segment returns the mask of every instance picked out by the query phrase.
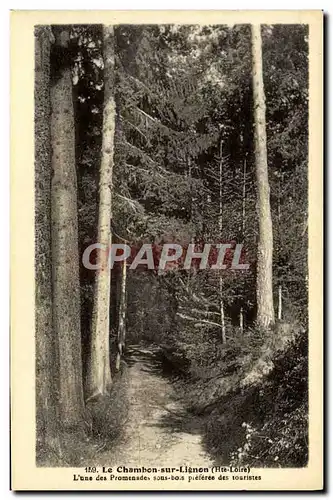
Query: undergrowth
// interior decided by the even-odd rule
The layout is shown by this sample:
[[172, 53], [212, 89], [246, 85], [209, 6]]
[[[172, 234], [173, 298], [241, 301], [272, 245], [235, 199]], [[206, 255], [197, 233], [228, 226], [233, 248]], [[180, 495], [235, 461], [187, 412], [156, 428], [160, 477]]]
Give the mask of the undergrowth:
[[307, 333], [300, 325], [294, 324], [279, 323], [273, 330], [263, 331], [256, 329], [248, 330], [244, 336], [237, 331], [229, 332], [229, 341], [224, 346], [217, 340], [203, 339], [201, 345], [192, 338], [190, 343], [186, 343], [186, 334], [177, 338], [177, 349], [181, 351], [187, 362], [187, 377], [183, 379], [181, 391], [186, 397], [188, 406], [192, 412], [202, 416], [205, 423], [205, 435], [204, 440], [207, 448], [220, 463], [227, 464], [269, 467], [304, 467], [308, 459], [308, 349]]
[[126, 363], [122, 362], [119, 372], [114, 375], [111, 391], [108, 396], [99, 397], [92, 401], [87, 403], [86, 410], [89, 416], [89, 428], [84, 432], [79, 432], [73, 429], [71, 431], [63, 430], [59, 441], [52, 449], [36, 449], [36, 462], [37, 466], [46, 467], [79, 467], [84, 465], [90, 460], [94, 465], [94, 460], [101, 450], [106, 451], [116, 444], [121, 437], [126, 424], [129, 403], [128, 398], [128, 372]]

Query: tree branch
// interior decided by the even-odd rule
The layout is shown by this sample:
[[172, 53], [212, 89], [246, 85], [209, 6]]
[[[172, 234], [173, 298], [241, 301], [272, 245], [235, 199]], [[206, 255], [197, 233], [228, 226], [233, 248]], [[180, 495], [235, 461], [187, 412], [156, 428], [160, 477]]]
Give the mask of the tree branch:
[[203, 319], [199, 320], [198, 318], [193, 318], [184, 314], [177, 312], [176, 314], [183, 319], [196, 322], [198, 324], [207, 324], [212, 326], [216, 326], [220, 328], [221, 328], [221, 325], [215, 322], [209, 320], [205, 320]]

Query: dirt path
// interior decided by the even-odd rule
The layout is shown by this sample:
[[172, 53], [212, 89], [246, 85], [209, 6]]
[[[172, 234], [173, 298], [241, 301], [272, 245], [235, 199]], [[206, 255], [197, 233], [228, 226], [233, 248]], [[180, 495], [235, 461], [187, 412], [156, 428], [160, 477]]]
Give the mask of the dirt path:
[[[167, 378], [163, 376], [161, 368], [155, 356], [156, 352], [153, 347], [131, 346], [129, 370], [129, 394], [130, 408], [123, 443], [113, 450], [113, 463], [116, 455], [116, 462], [128, 466], [160, 466], [173, 467], [182, 465], [201, 466], [212, 466], [212, 461], [203, 449], [198, 427], [193, 419], [189, 418], [184, 407], [176, 396], [174, 388]], [[111, 465], [106, 453], [101, 461]]]

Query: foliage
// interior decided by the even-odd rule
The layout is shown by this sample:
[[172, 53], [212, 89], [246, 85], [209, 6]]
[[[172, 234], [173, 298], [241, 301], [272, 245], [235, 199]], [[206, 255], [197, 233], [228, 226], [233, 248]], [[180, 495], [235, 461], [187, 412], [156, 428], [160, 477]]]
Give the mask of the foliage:
[[207, 443], [221, 461], [237, 465], [248, 465], [252, 467], [301, 467], [307, 464], [308, 416], [307, 362], [307, 339], [304, 331], [297, 334], [295, 339], [288, 342], [284, 348], [277, 351], [271, 359], [272, 369], [263, 377], [258, 378], [256, 382], [241, 389], [231, 391], [217, 403], [207, 418]]
[[[117, 113], [114, 169], [112, 182], [113, 216], [110, 222], [114, 241], [138, 245], [142, 242], [159, 243], [170, 240], [185, 244], [193, 241], [244, 243], [248, 272], [224, 272], [219, 294], [220, 274], [207, 271], [174, 271], [161, 276], [154, 271], [128, 272], [127, 343], [143, 339], [161, 346], [164, 356], [181, 380], [179, 384], [186, 396], [189, 408], [207, 420], [207, 445], [219, 459], [253, 465], [291, 466], [304, 465], [307, 459], [307, 235], [307, 122], [308, 113], [307, 27], [280, 25], [262, 27], [269, 175], [274, 236], [274, 288], [276, 306], [279, 286], [282, 290], [283, 322], [273, 331], [260, 331], [255, 327], [257, 227], [253, 132], [253, 114], [250, 48], [250, 27], [246, 25], [226, 26], [122, 25], [115, 28], [116, 58], [116, 101]], [[74, 100], [75, 104], [79, 206], [79, 252], [96, 241], [98, 172], [102, 136], [103, 66], [101, 25], [73, 26], [72, 32]], [[122, 394], [127, 381], [123, 378], [115, 377], [111, 399], [90, 402], [94, 435], [103, 440], [120, 432], [128, 406]], [[81, 266], [81, 317], [84, 370], [89, 341], [93, 291], [94, 273]], [[115, 269], [112, 273], [111, 308], [111, 343], [114, 355], [119, 303], [119, 275]], [[226, 342], [221, 341], [221, 298], [225, 314]]]

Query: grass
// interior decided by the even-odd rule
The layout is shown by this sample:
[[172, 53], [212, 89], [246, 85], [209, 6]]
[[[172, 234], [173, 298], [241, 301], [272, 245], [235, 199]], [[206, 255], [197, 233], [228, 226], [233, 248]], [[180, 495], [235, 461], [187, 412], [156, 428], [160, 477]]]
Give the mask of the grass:
[[89, 413], [91, 417], [91, 428], [85, 432], [78, 432], [74, 430], [61, 432], [59, 443], [50, 448], [46, 449], [38, 446], [36, 452], [36, 465], [40, 467], [81, 467], [89, 461], [93, 463], [101, 450], [106, 451], [116, 444], [123, 433], [128, 411], [128, 373], [126, 364], [122, 361], [120, 370], [114, 377], [111, 391], [109, 395], [101, 397], [87, 404], [86, 409]]

